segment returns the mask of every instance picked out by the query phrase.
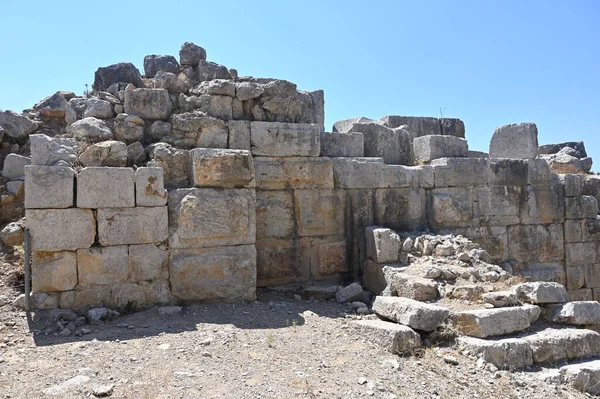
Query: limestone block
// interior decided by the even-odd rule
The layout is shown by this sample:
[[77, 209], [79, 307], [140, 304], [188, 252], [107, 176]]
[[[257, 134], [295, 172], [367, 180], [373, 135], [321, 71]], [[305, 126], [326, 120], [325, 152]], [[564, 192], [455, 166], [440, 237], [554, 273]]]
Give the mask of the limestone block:
[[32, 254], [31, 274], [32, 273], [32, 291], [65, 291], [72, 290], [77, 284], [77, 265], [76, 252], [72, 251], [60, 251], [56, 252], [36, 251]]
[[189, 186], [190, 182], [191, 166], [191, 159], [189, 151], [175, 148], [168, 144], [164, 143], [158, 143], [149, 146], [149, 155], [151, 159], [147, 166], [161, 167], [164, 172], [164, 183], [166, 188], [176, 188]]
[[299, 239], [299, 249], [302, 257], [301, 261], [304, 266], [309, 265], [311, 278], [317, 279], [337, 274], [349, 272], [347, 258], [346, 239], [342, 236], [332, 236], [330, 237], [307, 237]]
[[482, 301], [486, 303], [492, 304], [495, 308], [504, 307], [515, 306], [519, 305], [518, 299], [516, 294], [512, 291], [492, 291], [494, 292], [483, 293], [481, 296]]
[[333, 188], [334, 184], [333, 173], [333, 164], [330, 158], [312, 158], [307, 157], [287, 158], [277, 158], [259, 157], [253, 159], [256, 179], [256, 187], [265, 190], [306, 189], [328, 189]]
[[536, 304], [563, 303], [568, 300], [567, 292], [564, 286], [560, 284], [552, 282], [532, 282], [528, 283], [523, 283], [514, 287], [514, 290], [521, 301]]
[[600, 217], [595, 217], [597, 218], [589, 219], [581, 221], [581, 227], [582, 237], [581, 241], [600, 241]]
[[172, 104], [167, 90], [163, 89], [148, 89], [142, 88], [140, 89], [129, 90], [125, 92], [124, 109], [126, 113], [136, 115], [142, 118], [155, 120], [156, 119], [166, 120], [170, 115], [172, 110]]
[[[456, 129], [449, 129], [443, 133], [439, 118], [429, 117], [401, 116], [391, 115], [382, 118], [378, 121], [391, 128], [396, 128], [402, 126], [410, 133], [412, 138], [430, 135], [452, 134], [458, 137], [464, 137], [464, 123], [461, 128], [455, 125]], [[460, 122], [459, 125], [463, 122], [457, 119], [455, 121]], [[450, 126], [448, 124], [445, 128]]]
[[73, 250], [80, 248], [88, 248], [93, 244], [96, 233], [96, 223], [92, 211], [88, 209], [55, 209], [41, 210], [30, 209], [26, 210], [26, 224], [29, 228], [31, 233], [31, 249], [34, 251], [50, 251]]
[[207, 148], [197, 148], [191, 151], [192, 167], [193, 185], [199, 187], [222, 187], [226, 188], [243, 187], [254, 187], [254, 168], [250, 151], [244, 150], [211, 149]]
[[379, 189], [375, 191], [375, 221], [378, 225], [391, 228], [397, 231], [402, 230], [423, 228], [426, 224], [426, 197], [424, 189], [408, 188]]
[[292, 235], [295, 229], [294, 222], [294, 204], [291, 191], [256, 191], [256, 231], [257, 239], [271, 237], [286, 237]]
[[181, 300], [188, 301], [208, 300], [217, 301], [229, 301], [252, 300], [256, 299], [256, 251], [254, 245], [235, 246], [197, 249], [181, 249], [173, 250], [171, 254], [170, 271], [170, 282], [174, 296]]
[[80, 208], [98, 208], [135, 207], [135, 195], [134, 176], [133, 169], [129, 168], [93, 167], [88, 167], [81, 170], [77, 177], [77, 206]]
[[560, 368], [559, 372], [564, 381], [577, 390], [583, 392], [596, 396], [600, 395], [600, 360], [593, 360], [577, 364], [567, 365]]
[[336, 188], [379, 188], [383, 169], [383, 158], [333, 158], [333, 178]]
[[553, 174], [548, 163], [545, 159], [528, 159], [528, 180], [527, 184], [532, 186], [551, 183]]
[[434, 300], [439, 297], [438, 287], [436, 282], [432, 280], [403, 273], [401, 269], [392, 267], [383, 269], [386, 281], [392, 295], [395, 296], [407, 298], [418, 301], [426, 302]]
[[286, 239], [273, 238], [257, 240], [256, 244], [257, 258], [257, 286], [265, 286], [280, 285], [295, 282], [307, 281], [310, 277], [310, 266], [307, 264], [302, 264], [302, 260], [298, 243], [292, 239]]
[[115, 131], [115, 138], [120, 141], [130, 144], [134, 142], [142, 140], [144, 136], [145, 124], [142, 118], [138, 115], [121, 113], [115, 119], [114, 129]]
[[454, 327], [461, 333], [468, 336], [480, 338], [507, 334], [527, 329], [530, 325], [529, 313], [525, 310], [518, 307], [513, 307], [509, 308], [500, 308], [477, 310], [471, 310], [459, 311], [451, 316]]
[[235, 120], [231, 120], [228, 122], [229, 134], [229, 148], [232, 149], [251, 150], [250, 129], [250, 121]]
[[585, 288], [600, 288], [600, 264], [596, 263], [591, 264], [587, 264], [584, 266], [585, 276]]
[[25, 138], [39, 128], [39, 124], [22, 115], [10, 110], [0, 112], [0, 127], [2, 127], [7, 136], [19, 139]]
[[524, 186], [528, 184], [529, 171], [530, 169], [528, 160], [514, 159], [489, 159], [487, 163], [488, 171], [487, 181], [490, 186]]
[[555, 305], [548, 305], [545, 309], [547, 319], [553, 322], [558, 323], [576, 325], [591, 325], [600, 323], [600, 303], [596, 301], [578, 301]]
[[400, 236], [390, 229], [376, 226], [370, 226], [366, 228], [367, 257], [380, 264], [387, 263], [394, 263], [398, 262], [400, 250], [402, 244]]
[[346, 207], [345, 211], [346, 227], [346, 235], [350, 237], [347, 243], [348, 247], [348, 262], [351, 272], [352, 279], [358, 280], [362, 266], [367, 258], [366, 253], [366, 245], [365, 228], [370, 225], [374, 225], [374, 202], [372, 190], [365, 190], [359, 189], [357, 190], [346, 190]]
[[168, 251], [163, 250], [153, 244], [145, 244], [141, 245], [129, 245], [129, 255], [128, 259], [129, 265], [129, 281], [137, 283], [144, 281], [165, 280], [168, 278], [168, 262], [169, 256]]
[[77, 263], [79, 282], [80, 286], [105, 285], [111, 285], [121, 283], [126, 281], [128, 277], [128, 247], [124, 245], [120, 246], [98, 247], [77, 250]]
[[224, 95], [208, 94], [199, 95], [198, 102], [198, 109], [210, 116], [216, 118], [226, 121], [233, 119], [232, 97]]
[[77, 143], [75, 139], [69, 138], [60, 138], [52, 137], [42, 134], [29, 135], [31, 154], [31, 164], [36, 165], [41, 165], [52, 166], [61, 161], [71, 164], [77, 160]]
[[168, 215], [167, 206], [161, 207], [110, 208], [104, 208], [98, 209], [97, 215], [98, 221], [98, 239], [101, 245], [146, 244], [162, 242], [168, 238]]
[[[473, 190], [470, 188], [440, 188], [435, 189], [430, 192], [431, 197], [429, 209], [429, 219], [433, 226], [448, 227], [467, 227], [473, 224], [474, 211], [473, 208]], [[479, 205], [485, 207], [485, 201]]]
[[568, 219], [564, 221], [564, 225], [565, 241], [570, 243], [571, 242], [578, 242], [585, 241], [582, 239], [583, 233], [582, 228], [584, 228], [583, 224], [581, 220], [576, 220]]
[[597, 256], [597, 246], [595, 242], [584, 242], [582, 243], [569, 243], [565, 244], [566, 262], [567, 266], [587, 264], [591, 264], [596, 262]]
[[435, 183], [435, 187], [474, 186], [480, 185], [487, 180], [488, 172], [487, 163], [487, 159], [471, 158], [442, 158], [431, 161], [431, 163], [434, 167]]
[[595, 197], [585, 195], [580, 197], [569, 197], [565, 198], [565, 219], [579, 219], [590, 218], [595, 219], [598, 215], [598, 203]]
[[248, 189], [195, 189], [179, 189], [171, 191], [168, 199], [169, 215], [169, 244], [171, 248], [194, 248], [231, 245], [254, 244], [256, 235], [255, 196], [254, 190]]
[[333, 124], [332, 131], [342, 133], [348, 133], [355, 123], [361, 123], [376, 122], [372, 119], [361, 117], [357, 117], [355, 118], [351, 118], [343, 120], [337, 121]]
[[[86, 104], [87, 102], [86, 108], [83, 115], [84, 118], [91, 117], [102, 119], [110, 119], [115, 116], [112, 104], [108, 101], [97, 98], [87, 98]], [[66, 104], [65, 107], [66, 110]]]
[[45, 166], [29, 165], [25, 167], [25, 208], [67, 208], [73, 206], [74, 198], [73, 200], [75, 173], [70, 167], [62, 166]]
[[75, 121], [75, 122], [67, 126], [65, 130], [67, 134], [76, 139], [91, 142], [98, 142], [113, 139], [113, 133], [111, 129], [105, 121], [92, 117], [88, 117], [83, 119]]
[[481, 355], [485, 362], [492, 364], [498, 368], [511, 370], [518, 369], [533, 365], [533, 354], [531, 348], [527, 342], [522, 339], [516, 338], [510, 338], [491, 341], [472, 337], [457, 337], [458, 348], [462, 351], [467, 351], [472, 355]]
[[355, 282], [347, 286], [342, 288], [335, 293], [335, 298], [338, 303], [347, 303], [362, 300], [364, 296], [363, 289], [359, 284]]
[[433, 188], [435, 184], [434, 172], [434, 168], [429, 165], [422, 165], [418, 166], [409, 168], [417, 172], [418, 180], [418, 186], [421, 188]]
[[600, 200], [600, 176], [596, 175], [585, 175], [583, 183], [584, 184], [583, 193], [584, 195], [588, 195], [593, 196], [598, 200]]
[[174, 114], [171, 119], [172, 127], [172, 136], [164, 139], [179, 148], [194, 148], [198, 147], [205, 148], [227, 148], [228, 138], [229, 134], [227, 124], [222, 120], [208, 116], [204, 113], [190, 112], [179, 114]]
[[122, 142], [113, 140], [107, 140], [90, 146], [79, 156], [79, 160], [84, 167], [95, 166], [99, 166], [122, 167], [126, 166], [128, 157], [126, 144]]
[[475, 218], [479, 220], [479, 223], [484, 223], [492, 225], [511, 225], [519, 223], [520, 207], [522, 203], [523, 188], [518, 186], [490, 186], [474, 189], [476, 194], [472, 195], [476, 198], [474, 214]]
[[524, 188], [520, 217], [522, 224], [540, 224], [563, 223], [565, 212], [565, 199], [560, 185], [552, 185], [550, 186], [528, 186]]
[[364, 136], [362, 133], [354, 132], [341, 133], [335, 132], [330, 133], [328, 132], [321, 133], [320, 139], [321, 145], [321, 156], [330, 157], [364, 157]]
[[569, 302], [582, 301], [590, 301], [594, 300], [593, 293], [593, 289], [580, 288], [582, 289], [575, 289], [571, 290], [571, 289], [568, 290], [568, 294]]
[[153, 122], [150, 126], [149, 132], [149, 138], [152, 142], [163, 141], [163, 138], [170, 136], [172, 131], [172, 127], [171, 123], [158, 120]]
[[583, 195], [583, 183], [584, 181], [583, 176], [576, 174], [564, 174], [562, 175], [558, 175], [562, 184], [564, 187], [566, 197], [579, 197]]
[[552, 224], [550, 225], [522, 225], [508, 226], [508, 253], [509, 259], [514, 259], [521, 262], [530, 263], [561, 262], [564, 257], [564, 248], [563, 229], [561, 224]]
[[452, 136], [434, 135], [429, 135], [427, 136], [418, 137], [413, 140], [413, 148], [415, 160], [422, 162], [431, 162], [433, 159], [457, 157], [467, 157], [468, 153], [468, 142], [464, 139]]
[[397, 129], [389, 128], [377, 122], [356, 122], [348, 132], [359, 132], [364, 134], [364, 154], [368, 157], [381, 157], [386, 164], [399, 164], [406, 165], [410, 163], [411, 159], [411, 138], [408, 132], [402, 129]]
[[518, 270], [518, 274], [524, 278], [531, 281], [554, 282], [564, 285], [566, 284], [566, 276], [564, 264], [561, 259], [560, 263], [555, 261], [538, 262], [528, 263], [525, 267]]
[[392, 353], [400, 355], [414, 353], [421, 345], [421, 336], [409, 327], [394, 323], [378, 320], [359, 320], [352, 323], [368, 340], [385, 349]]
[[22, 245], [24, 242], [24, 230], [22, 226], [17, 222], [12, 222], [4, 226], [0, 231], [0, 240], [7, 246], [13, 246]]
[[252, 154], [256, 156], [290, 157], [299, 156], [318, 157], [320, 153], [320, 134], [319, 127], [315, 124], [297, 124], [277, 122], [251, 122], [251, 142]]
[[575, 290], [579, 289], [583, 287], [585, 283], [585, 267], [582, 265], [574, 265], [566, 267], [566, 277], [567, 281], [566, 288], [569, 290]]
[[297, 231], [300, 236], [311, 236], [334, 235], [344, 234], [344, 214], [340, 211], [345, 209], [345, 193], [341, 190], [295, 190], [294, 195], [294, 201]]
[[4, 160], [2, 172], [2, 177], [8, 180], [11, 180], [25, 175], [25, 166], [31, 165], [31, 158], [12, 153], [9, 153]]
[[366, 259], [364, 263], [362, 277], [363, 286], [374, 294], [379, 296], [384, 291], [387, 285], [383, 269], [386, 267], [395, 267], [399, 268], [402, 266], [399, 264], [381, 264], [377, 263], [370, 259]]
[[138, 309], [142, 309], [148, 306], [148, 304], [145, 286], [137, 284], [127, 283], [119, 283], [121, 284], [116, 284], [110, 287], [110, 295], [107, 301], [105, 301], [105, 306], [112, 308], [123, 309], [127, 308]]
[[600, 354], [600, 334], [591, 330], [581, 329], [562, 329], [546, 328], [545, 330], [523, 337], [531, 346], [533, 353], [534, 362], [540, 364], [556, 364], [565, 360], [581, 358]]
[[522, 123], [518, 124], [512, 124], [506, 125], [496, 128], [491, 140], [489, 153], [491, 158], [505, 158], [532, 159], [537, 156], [538, 148], [538, 133], [536, 125], [532, 123]]
[[157, 167], [140, 167], [135, 172], [135, 183], [136, 205], [144, 207], [157, 207], [166, 205], [167, 201], [167, 192], [164, 188], [163, 168]]
[[381, 178], [380, 187], [384, 188], [418, 187], [419, 173], [417, 169], [401, 165], [383, 165], [381, 172]]
[[373, 304], [373, 310], [376, 314], [385, 318], [407, 326], [417, 330], [428, 331], [432, 331], [445, 321], [449, 314], [448, 309], [434, 305], [424, 303], [406, 298], [396, 297], [387, 297], [377, 296]]

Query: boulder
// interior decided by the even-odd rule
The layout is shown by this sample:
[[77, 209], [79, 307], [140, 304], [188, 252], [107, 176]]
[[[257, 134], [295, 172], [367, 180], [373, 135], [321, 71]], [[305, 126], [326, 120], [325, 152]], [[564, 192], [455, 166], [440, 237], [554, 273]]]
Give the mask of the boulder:
[[31, 165], [37, 165], [52, 166], [57, 164], [60, 162], [65, 162], [72, 165], [77, 159], [77, 152], [78, 152], [76, 140], [71, 138], [58, 138], [52, 137], [42, 134], [34, 134], [29, 136], [30, 141], [31, 159]]
[[110, 140], [113, 138], [113, 133], [108, 125], [102, 120], [92, 117], [88, 117], [77, 121], [66, 127], [66, 131], [69, 135], [79, 140], [82, 140], [90, 142], [96, 142]]
[[65, 113], [65, 120], [68, 124], [72, 124], [77, 120], [83, 118], [83, 115], [87, 106], [87, 98], [76, 97], [69, 100]]
[[516, 338], [510, 338], [491, 341], [472, 337], [458, 337], [457, 342], [458, 346], [461, 351], [467, 351], [470, 355], [481, 356], [485, 362], [492, 364], [498, 368], [512, 370], [519, 369], [533, 365], [533, 354], [530, 346], [525, 340]]
[[170, 93], [176, 94], [183, 93], [187, 93], [192, 86], [192, 82], [191, 78], [184, 73], [179, 73], [177, 74], [169, 72], [159, 71], [154, 78], [154, 87], [157, 88], [166, 89]]
[[506, 125], [496, 128], [491, 140], [489, 154], [491, 158], [534, 159], [538, 153], [538, 133], [536, 125], [532, 123], [521, 123], [519, 124], [512, 124]]
[[378, 320], [360, 320], [351, 323], [363, 334], [368, 341], [376, 344], [394, 354], [402, 355], [409, 354], [413, 354], [417, 349], [421, 347], [421, 340], [420, 335], [409, 327], [399, 324]]
[[35, 131], [39, 128], [39, 124], [18, 113], [8, 110], [6, 111], [0, 112], [0, 125], [3, 129], [5, 134], [10, 137], [18, 139], [24, 138]]
[[102, 119], [112, 119], [115, 115], [112, 104], [108, 101], [97, 98], [90, 98], [87, 100], [87, 104], [83, 114], [84, 118], [91, 117]]
[[353, 283], [337, 291], [335, 295], [335, 298], [338, 303], [343, 303], [355, 301], [363, 299], [363, 289], [361, 285], [357, 283]]
[[2, 177], [8, 180], [11, 180], [25, 175], [25, 166], [26, 166], [31, 164], [31, 158], [12, 153], [6, 156], [3, 167], [2, 172]]
[[546, 318], [551, 321], [557, 323], [577, 325], [592, 325], [600, 323], [600, 303], [596, 301], [578, 301], [563, 304], [549, 305], [545, 307]]
[[158, 120], [153, 122], [149, 130], [149, 134], [151, 141], [155, 142], [163, 140], [163, 138], [167, 137], [171, 135], [172, 129], [171, 123]]
[[74, 202], [74, 189], [75, 173], [72, 168], [65, 166], [48, 166], [30, 165], [25, 167], [25, 208], [68, 208], [73, 206]]
[[231, 75], [226, 67], [222, 65], [216, 63], [203, 60], [200, 60], [196, 68], [197, 78], [199, 82], [209, 81], [215, 79], [232, 79]]
[[127, 151], [126, 144], [119, 141], [109, 140], [94, 144], [85, 149], [85, 151], [79, 156], [79, 160], [84, 167], [97, 166], [124, 167], [127, 163]]
[[539, 146], [538, 151], [538, 155], [552, 154], [556, 154], [560, 152], [563, 148], [568, 147], [574, 150], [573, 155], [580, 159], [588, 157], [583, 140], [578, 142], [566, 142], [554, 144], [548, 144]]
[[130, 83], [139, 88], [146, 87], [137, 68], [131, 63], [119, 63], [104, 67], [98, 68], [95, 73], [94, 82], [92, 86], [95, 91], [106, 91], [112, 85], [116, 83]]
[[199, 62], [206, 60], [206, 51], [203, 47], [198, 46], [191, 42], [184, 42], [179, 51], [180, 63], [183, 66], [189, 66], [194, 67], [198, 66]]
[[242, 150], [210, 149], [208, 148], [197, 148], [191, 151], [192, 167], [193, 185], [199, 187], [220, 187], [229, 188], [254, 186], [254, 168], [250, 151]]
[[36, 104], [33, 108], [39, 112], [43, 116], [47, 117], [64, 118], [68, 103], [66, 99], [61, 95], [58, 92], [53, 95], [45, 98]]
[[378, 263], [395, 263], [398, 261], [400, 249], [402, 244], [400, 236], [390, 229], [376, 226], [370, 226], [366, 228], [367, 252], [367, 256]]
[[428, 331], [433, 331], [445, 321], [449, 314], [449, 310], [441, 307], [401, 297], [389, 297], [377, 296], [373, 304], [372, 309], [377, 315], [407, 326], [417, 330]]
[[24, 233], [23, 229], [21, 225], [15, 222], [11, 222], [4, 227], [0, 232], [0, 239], [5, 245], [9, 246], [13, 246], [22, 245], [24, 240]]
[[122, 113], [116, 116], [114, 127], [115, 133], [115, 138], [128, 144], [142, 140], [144, 136], [144, 129], [145, 125], [143, 120], [138, 115], [130, 115]]
[[263, 94], [264, 90], [263, 86], [257, 83], [251, 82], [235, 82], [235, 96], [241, 101], [245, 101], [259, 97]]
[[468, 157], [468, 142], [464, 139], [452, 136], [436, 135], [429, 135], [416, 138], [413, 140], [414, 155], [416, 161], [425, 162], [429, 162], [434, 159], [453, 157]]
[[553, 282], [532, 282], [528, 283], [523, 283], [513, 287], [520, 301], [528, 302], [534, 304], [563, 303], [568, 301], [568, 296], [565, 287], [561, 284]]
[[165, 120], [170, 116], [172, 109], [172, 105], [168, 90], [164, 89], [137, 89], [125, 91], [124, 106], [125, 113], [137, 115], [142, 118], [154, 120], [159, 119]]
[[147, 78], [151, 78], [155, 77], [158, 72], [161, 71], [167, 72], [175, 74], [179, 73], [179, 64], [175, 58], [175, 57], [168, 55], [148, 55], [144, 57], [144, 73]]
[[510, 308], [504, 308], [460, 311], [452, 315], [451, 318], [454, 326], [458, 332], [464, 335], [480, 338], [507, 334], [524, 330], [530, 327], [530, 319], [529, 312], [518, 307], [512, 307]]
[[564, 147], [557, 154], [540, 155], [541, 158], [546, 160], [550, 166], [551, 169], [554, 173], [563, 174], [569, 173], [582, 174], [588, 173], [591, 169], [592, 165], [592, 158], [588, 157], [582, 158], [578, 158], [575, 150], [569, 147]]

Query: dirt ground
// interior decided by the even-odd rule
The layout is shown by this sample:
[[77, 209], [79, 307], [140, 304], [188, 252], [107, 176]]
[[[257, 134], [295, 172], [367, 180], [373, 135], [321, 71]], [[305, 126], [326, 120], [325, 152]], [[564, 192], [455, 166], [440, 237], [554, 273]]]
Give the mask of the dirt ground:
[[85, 326], [92, 333], [78, 337], [63, 337], [52, 331], [56, 322], [44, 311], [28, 314], [14, 309], [10, 303], [21, 291], [18, 268], [19, 254], [0, 259], [0, 398], [85, 398], [107, 396], [114, 398], [477, 398], [582, 398], [586, 396], [568, 387], [545, 383], [538, 377], [539, 369], [514, 373], [490, 370], [476, 365], [476, 359], [464, 357], [452, 348], [426, 349], [416, 356], [399, 357], [371, 344], [368, 337], [353, 327], [352, 322], [357, 317], [350, 306], [328, 301], [299, 301], [282, 294], [261, 292], [256, 302], [235, 304], [198, 304], [184, 307], [181, 313], [169, 316], [160, 316], [155, 308], [126, 315], [105, 323]]

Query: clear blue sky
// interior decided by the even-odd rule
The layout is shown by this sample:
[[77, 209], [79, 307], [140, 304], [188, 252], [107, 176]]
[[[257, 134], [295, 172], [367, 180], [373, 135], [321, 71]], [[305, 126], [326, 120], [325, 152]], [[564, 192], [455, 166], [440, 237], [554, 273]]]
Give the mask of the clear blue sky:
[[535, 122], [538, 127], [540, 144], [571, 140], [584, 140], [589, 153], [597, 163], [593, 170], [600, 169], [600, 0], [552, 1], [548, 0], [392, 1], [216, 1], [121, 1], [117, 2], [0, 0], [0, 50], [0, 108], [20, 111], [59, 89], [82, 93], [86, 83], [91, 85], [97, 67], [130, 60], [143, 72], [143, 57], [148, 54], [169, 54], [177, 56], [183, 41], [192, 41], [206, 48], [209, 60], [237, 69], [241, 75], [282, 78], [292, 81], [304, 90], [325, 89], [326, 130], [337, 120], [358, 116], [376, 118], [391, 114], [402, 115], [439, 116], [439, 108], [445, 108], [445, 116], [462, 118], [471, 149], [486, 150], [495, 127], [506, 123]]

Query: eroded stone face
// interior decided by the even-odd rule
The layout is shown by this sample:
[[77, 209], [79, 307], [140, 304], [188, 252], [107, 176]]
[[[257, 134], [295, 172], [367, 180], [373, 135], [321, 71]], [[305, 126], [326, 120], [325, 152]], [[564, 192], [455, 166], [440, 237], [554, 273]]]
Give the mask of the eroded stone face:
[[87, 167], [80, 171], [77, 177], [77, 206], [81, 208], [102, 208], [135, 207], [134, 178], [133, 170], [129, 168]]
[[25, 167], [25, 204], [26, 208], [68, 208], [73, 206], [73, 200], [75, 173], [70, 167], [60, 166], [46, 166], [30, 165]]
[[35, 251], [32, 257], [32, 291], [65, 291], [72, 290], [78, 284], [77, 271], [76, 251], [61, 251], [55, 252]]
[[172, 109], [172, 104], [167, 90], [163, 89], [137, 89], [125, 91], [125, 96], [124, 109], [126, 113], [136, 115], [142, 118], [154, 120], [160, 119], [165, 120], [170, 116]]
[[198, 187], [222, 187], [226, 188], [243, 187], [249, 187], [254, 185], [254, 168], [250, 151], [242, 150], [230, 150], [201, 148], [197, 148], [191, 151], [193, 180], [194, 185]]
[[158, 243], [167, 239], [168, 235], [168, 217], [167, 206], [161, 207], [110, 208], [98, 209], [97, 213], [98, 223], [98, 239], [101, 245], [108, 246], [112, 245], [133, 244], [143, 244]]
[[71, 208], [69, 209], [28, 209], [26, 212], [26, 224], [29, 228], [31, 233], [31, 246], [33, 251], [50, 251], [73, 250], [80, 248], [88, 248], [93, 244], [96, 233], [96, 224], [94, 216], [91, 210], [87, 209], [81, 209]]
[[77, 250], [77, 263], [79, 282], [81, 286], [110, 285], [116, 284], [127, 281], [128, 276], [128, 247], [124, 245], [119, 246], [97, 247]]
[[313, 124], [295, 124], [276, 122], [251, 122], [251, 145], [253, 155], [262, 156], [280, 156], [284, 157], [297, 156], [319, 156], [320, 152], [320, 132], [318, 126]]
[[142, 167], [137, 169], [135, 173], [136, 195], [136, 206], [162, 206], [166, 205], [167, 199], [167, 192], [164, 188], [163, 168], [158, 167]]

